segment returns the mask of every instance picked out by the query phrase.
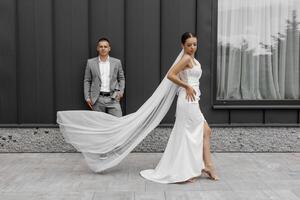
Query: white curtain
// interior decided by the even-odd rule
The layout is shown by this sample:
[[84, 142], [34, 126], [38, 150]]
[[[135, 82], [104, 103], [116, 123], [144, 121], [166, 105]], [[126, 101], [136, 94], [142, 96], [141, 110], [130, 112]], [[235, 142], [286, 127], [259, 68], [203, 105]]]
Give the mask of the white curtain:
[[300, 65], [299, 60], [300, 12], [300, 0], [218, 0], [218, 35], [217, 58], [217, 100], [271, 100], [294, 99], [300, 99], [300, 86], [299, 72]]

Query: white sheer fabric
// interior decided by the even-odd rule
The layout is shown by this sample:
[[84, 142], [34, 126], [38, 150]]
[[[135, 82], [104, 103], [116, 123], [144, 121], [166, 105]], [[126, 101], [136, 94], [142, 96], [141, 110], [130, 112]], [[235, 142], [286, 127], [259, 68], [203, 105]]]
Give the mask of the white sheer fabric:
[[[66, 141], [74, 146], [79, 151], [83, 154], [90, 168], [95, 172], [100, 172], [116, 165], [140, 143], [161, 121], [169, 109], [178, 90], [178, 86], [165, 77], [150, 98], [135, 112], [120, 118], [100, 112], [90, 111], [61, 111], [57, 112], [57, 122]], [[182, 50], [171, 67], [173, 67], [181, 58], [183, 54]]]
[[217, 99], [222, 100], [261, 100], [300, 99], [300, 70], [299, 55], [300, 36], [299, 25], [300, 1], [296, 0], [218, 0], [218, 29], [217, 86]]

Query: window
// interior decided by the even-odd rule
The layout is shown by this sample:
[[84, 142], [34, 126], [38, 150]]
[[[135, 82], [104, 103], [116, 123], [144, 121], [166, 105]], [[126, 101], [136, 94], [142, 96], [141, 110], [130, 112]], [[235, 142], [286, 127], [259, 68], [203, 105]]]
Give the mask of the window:
[[300, 0], [218, 0], [217, 23], [217, 49], [215, 97], [216, 102], [230, 103], [230, 101], [246, 102], [257, 101], [272, 102], [277, 101], [286, 102], [288, 100], [293, 100], [295, 105], [300, 105], [300, 53], [299, 49], [300, 43]]

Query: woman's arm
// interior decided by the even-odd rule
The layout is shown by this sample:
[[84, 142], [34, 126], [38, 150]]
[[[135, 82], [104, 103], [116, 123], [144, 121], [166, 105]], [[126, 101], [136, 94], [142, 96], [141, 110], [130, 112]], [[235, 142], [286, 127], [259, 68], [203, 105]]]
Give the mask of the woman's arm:
[[188, 101], [193, 101], [195, 100], [195, 96], [194, 96], [196, 93], [194, 89], [188, 84], [180, 79], [179, 80], [178, 73], [183, 70], [184, 70], [186, 66], [190, 63], [191, 59], [192, 58], [188, 55], [184, 55], [178, 63], [168, 72], [167, 77], [170, 80], [176, 84], [186, 89], [186, 93], [187, 93], [186, 97]]

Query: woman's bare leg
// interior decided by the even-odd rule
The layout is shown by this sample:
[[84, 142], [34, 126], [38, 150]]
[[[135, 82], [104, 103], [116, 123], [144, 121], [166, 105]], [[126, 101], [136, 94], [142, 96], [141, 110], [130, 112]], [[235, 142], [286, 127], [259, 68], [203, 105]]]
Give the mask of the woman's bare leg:
[[203, 157], [205, 168], [203, 171], [208, 174], [211, 179], [215, 180], [219, 180], [219, 178], [216, 174], [213, 163], [211, 156], [210, 148], [210, 144], [211, 132], [212, 132], [206, 121], [204, 123], [204, 127], [203, 146]]

